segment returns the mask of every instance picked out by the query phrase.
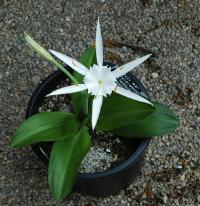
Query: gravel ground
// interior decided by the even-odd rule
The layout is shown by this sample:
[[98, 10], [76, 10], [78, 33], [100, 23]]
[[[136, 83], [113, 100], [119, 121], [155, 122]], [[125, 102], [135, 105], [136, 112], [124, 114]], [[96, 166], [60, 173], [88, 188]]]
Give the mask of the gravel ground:
[[[199, 50], [200, 28], [200, 5], [199, 0], [145, 0], [137, 1], [125, 0], [121, 1], [107, 0], [92, 1], [88, 0], [82, 1], [68, 1], [64, 0], [54, 1], [41, 0], [33, 1], [0, 0], [0, 99], [0, 129], [0, 205], [26, 206], [63, 205], [75, 206], [134, 205], [167, 205], [196, 206], [200, 205], [200, 155], [199, 151], [200, 143], [199, 137], [200, 131], [200, 93], [200, 54]], [[49, 64], [37, 57], [25, 44], [23, 38], [24, 30], [29, 33], [46, 47], [67, 53], [71, 56], [78, 58], [83, 49], [94, 42], [96, 17], [100, 15], [102, 28], [105, 37], [136, 46], [152, 50], [156, 55], [149, 61], [143, 65], [134, 72], [148, 89], [152, 98], [170, 105], [181, 118], [181, 126], [174, 134], [153, 138], [145, 158], [145, 163], [140, 175], [130, 187], [116, 195], [105, 198], [96, 198], [73, 193], [61, 203], [56, 203], [49, 192], [47, 184], [46, 167], [39, 162], [30, 148], [26, 148], [14, 150], [9, 147], [10, 136], [23, 120], [27, 103], [38, 82], [50, 74], [54, 68]], [[110, 51], [106, 54], [107, 59], [114, 59], [123, 63], [142, 53], [135, 49], [131, 50], [123, 46], [122, 50], [126, 51], [130, 55], [125, 55], [117, 49], [117, 55]]]

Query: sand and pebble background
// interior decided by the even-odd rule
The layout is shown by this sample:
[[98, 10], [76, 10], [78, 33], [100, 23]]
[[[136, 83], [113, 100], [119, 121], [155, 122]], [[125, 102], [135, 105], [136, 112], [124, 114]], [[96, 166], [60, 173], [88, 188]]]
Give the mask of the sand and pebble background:
[[[42, 0], [32, 1], [0, 0], [0, 111], [0, 205], [21, 206], [67, 205], [72, 206], [126, 206], [145, 205], [159, 206], [163, 205], [170, 206], [178, 205], [183, 206], [200, 206], [200, 110], [200, 20], [200, 0], [138, 0], [134, 1], [128, 0], [116, 1], [112, 0], [80, 1], [62, 0], [56, 1]], [[26, 107], [30, 97], [40, 81], [52, 73], [55, 68], [40, 58], [26, 46], [23, 37], [24, 30], [44, 46], [67, 54], [77, 59], [85, 48], [94, 42], [96, 21], [99, 15], [104, 37], [129, 45], [133, 45], [135, 49], [125, 47], [106, 49], [105, 59], [122, 64], [144, 54], [138, 47], [152, 51], [155, 55], [149, 61], [132, 71], [142, 82], [148, 90], [152, 99], [168, 104], [179, 116], [181, 120], [181, 127], [172, 134], [153, 138], [146, 154], [144, 167], [134, 183], [126, 189], [113, 196], [102, 198], [86, 196], [77, 193], [73, 193], [62, 202], [56, 204], [49, 191], [47, 183], [47, 171], [45, 166], [40, 162], [30, 148], [26, 148], [13, 150], [9, 145], [11, 135], [24, 119]]]

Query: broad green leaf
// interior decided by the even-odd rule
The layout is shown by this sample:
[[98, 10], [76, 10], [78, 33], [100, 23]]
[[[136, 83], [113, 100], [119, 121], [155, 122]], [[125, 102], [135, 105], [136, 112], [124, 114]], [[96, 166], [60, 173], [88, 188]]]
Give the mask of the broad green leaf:
[[53, 141], [63, 139], [71, 136], [75, 134], [77, 130], [80, 126], [80, 124], [77, 119], [76, 116], [71, 113], [65, 112], [46, 112], [42, 113], [36, 114], [27, 119], [16, 131], [14, 135], [11, 140], [11, 146], [16, 147], [20, 147], [33, 144], [38, 142], [47, 141]]
[[[88, 95], [86, 91], [81, 92], [75, 93], [71, 95], [72, 99], [72, 104], [74, 109], [77, 114], [82, 116], [83, 115], [87, 115], [88, 111]], [[91, 47], [87, 48], [80, 58], [80, 62], [84, 65], [89, 69], [95, 62], [96, 64], [96, 51], [94, 47]], [[83, 82], [83, 76], [76, 72], [74, 72], [73, 76], [81, 83]]]
[[103, 103], [100, 114], [97, 124], [96, 129], [98, 130], [107, 131], [124, 126], [131, 124], [141, 119], [155, 111], [155, 108], [149, 104], [144, 103], [136, 101], [126, 97], [120, 95], [116, 93], [112, 93], [112, 95], [108, 97], [104, 98]]
[[155, 107], [156, 107], [156, 111], [145, 118], [140, 120], [139, 121], [129, 125], [119, 128], [116, 129], [112, 131], [111, 132], [118, 135], [126, 137], [150, 137], [163, 135], [174, 131], [180, 124], [179, 118], [171, 111], [169, 107], [166, 106], [159, 103], [154, 103]]
[[49, 165], [48, 176], [48, 180], [50, 188], [56, 200], [60, 200], [70, 193], [75, 182], [78, 173], [78, 169], [82, 160], [90, 148], [91, 140], [88, 131], [88, 127], [84, 126], [83, 126], [77, 134], [72, 137], [63, 140], [57, 141], [54, 143], [52, 148]]

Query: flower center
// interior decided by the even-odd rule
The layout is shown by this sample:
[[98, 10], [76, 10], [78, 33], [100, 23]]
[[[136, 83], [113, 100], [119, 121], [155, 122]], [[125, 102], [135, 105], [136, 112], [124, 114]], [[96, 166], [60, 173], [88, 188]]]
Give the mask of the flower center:
[[91, 94], [96, 96], [99, 95], [105, 96], [110, 95], [116, 86], [116, 79], [111, 71], [111, 68], [104, 66], [99, 67], [98, 65], [93, 65], [93, 66], [86, 74], [84, 78], [84, 82], [88, 90], [88, 93], [92, 93]]
[[99, 83], [100, 85], [103, 84], [103, 80], [99, 80]]

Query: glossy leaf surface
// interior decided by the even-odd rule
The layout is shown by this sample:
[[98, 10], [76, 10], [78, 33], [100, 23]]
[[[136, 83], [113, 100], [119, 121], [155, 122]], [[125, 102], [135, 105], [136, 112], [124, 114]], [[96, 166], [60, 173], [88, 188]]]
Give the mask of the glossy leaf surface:
[[80, 124], [76, 116], [71, 113], [67, 112], [46, 112], [42, 113], [36, 114], [29, 118], [24, 122], [21, 125], [16, 131], [14, 135], [11, 140], [11, 146], [16, 147], [20, 147], [25, 146], [44, 141], [53, 141], [63, 139], [75, 134], [77, 130], [80, 126]]
[[52, 192], [56, 200], [59, 200], [63, 198], [71, 192], [73, 186], [76, 179], [78, 173], [78, 169], [82, 160], [88, 151], [90, 147], [91, 142], [87, 127], [83, 126], [77, 133], [77, 134], [72, 137], [63, 140], [57, 141], [53, 144], [49, 165], [48, 178], [49, 185]]
[[156, 111], [145, 118], [138, 121], [132, 124], [113, 130], [112, 133], [122, 136], [127, 137], [150, 137], [163, 135], [175, 131], [176, 129], [180, 124], [179, 118], [173, 113], [168, 106], [163, 105], [159, 103], [154, 103], [155, 107], [156, 107]]

